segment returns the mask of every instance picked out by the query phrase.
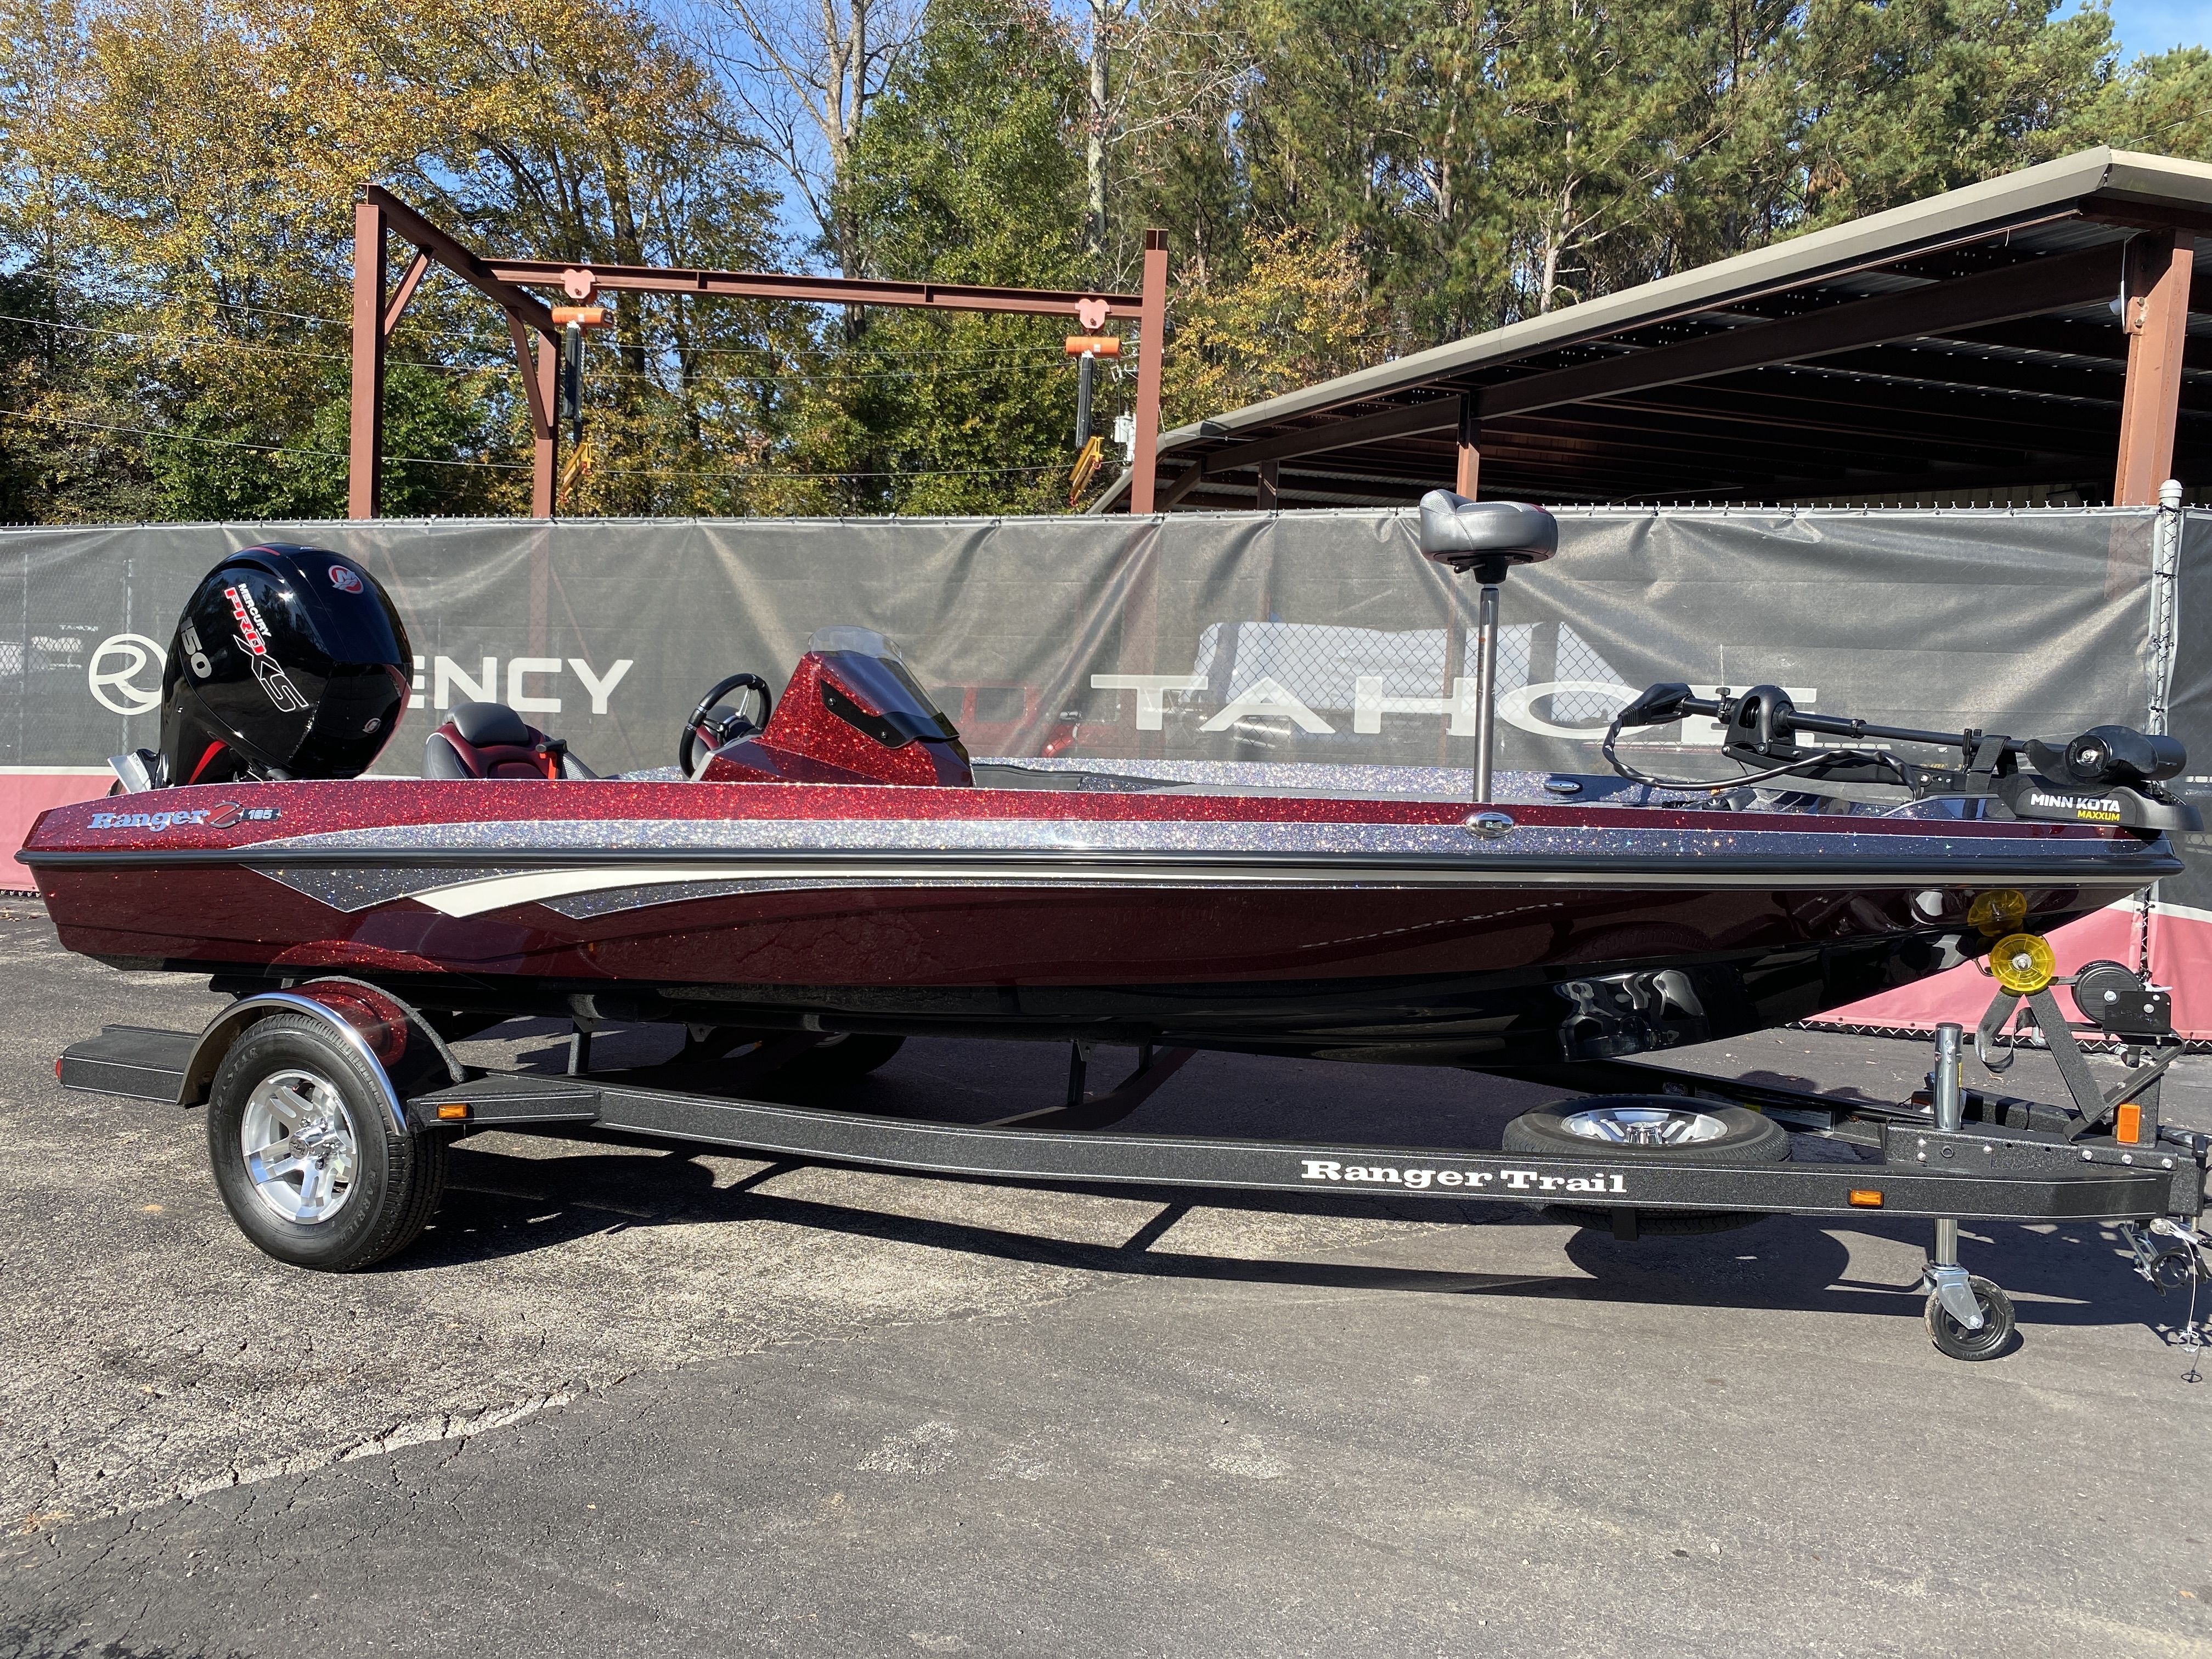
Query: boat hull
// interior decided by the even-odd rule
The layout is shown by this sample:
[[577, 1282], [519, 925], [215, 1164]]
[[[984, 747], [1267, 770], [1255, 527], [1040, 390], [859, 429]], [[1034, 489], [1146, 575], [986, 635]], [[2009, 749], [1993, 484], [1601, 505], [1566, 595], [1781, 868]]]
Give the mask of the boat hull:
[[1509, 828], [1477, 835], [1453, 803], [750, 784], [357, 782], [191, 790], [61, 809], [43, 817], [24, 851], [68, 947], [124, 965], [207, 972], [232, 985], [335, 973], [374, 981], [426, 1007], [554, 1012], [709, 1024], [1154, 1041], [1343, 1057], [1505, 1065], [1601, 1058], [1730, 1035], [1804, 1017], [1955, 965], [1985, 943], [1965, 922], [1973, 896], [1998, 887], [2020, 892], [2021, 927], [2043, 930], [2114, 902], [2178, 866], [2163, 846], [2101, 827], [1516, 805]]

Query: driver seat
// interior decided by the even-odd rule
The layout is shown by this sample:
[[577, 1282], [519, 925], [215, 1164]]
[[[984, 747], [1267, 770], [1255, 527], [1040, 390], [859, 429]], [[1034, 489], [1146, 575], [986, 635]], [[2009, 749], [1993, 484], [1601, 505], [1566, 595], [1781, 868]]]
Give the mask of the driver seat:
[[564, 740], [551, 738], [526, 724], [515, 711], [504, 704], [482, 702], [460, 704], [452, 710], [447, 720], [426, 739], [422, 775], [427, 779], [595, 779], [599, 776], [568, 752]]

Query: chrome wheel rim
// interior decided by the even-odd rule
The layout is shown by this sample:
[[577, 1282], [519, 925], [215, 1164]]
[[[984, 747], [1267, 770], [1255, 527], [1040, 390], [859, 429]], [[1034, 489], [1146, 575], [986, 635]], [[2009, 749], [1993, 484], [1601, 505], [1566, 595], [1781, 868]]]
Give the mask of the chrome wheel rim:
[[340, 1091], [328, 1079], [310, 1071], [294, 1068], [272, 1073], [256, 1085], [246, 1102], [240, 1125], [240, 1147], [258, 1199], [280, 1218], [302, 1225], [325, 1223], [340, 1212], [350, 1199], [357, 1174], [359, 1139], [350, 1109]]
[[1727, 1133], [1727, 1125], [1718, 1118], [1694, 1109], [1640, 1104], [1596, 1106], [1562, 1115], [1563, 1126], [1574, 1135], [1609, 1145], [1664, 1146], [1694, 1144], [1718, 1139]]

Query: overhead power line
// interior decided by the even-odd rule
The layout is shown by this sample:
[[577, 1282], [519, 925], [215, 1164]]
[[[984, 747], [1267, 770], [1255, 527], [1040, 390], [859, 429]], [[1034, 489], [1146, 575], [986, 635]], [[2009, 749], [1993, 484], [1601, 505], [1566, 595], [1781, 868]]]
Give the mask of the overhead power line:
[[[1064, 465], [1048, 465], [878, 472], [826, 471], [799, 473], [764, 469], [709, 471], [625, 468], [593, 469], [596, 476], [654, 477], [667, 480], [746, 480], [811, 482], [844, 480], [887, 480], [996, 476], [1065, 471]], [[0, 416], [51, 422], [128, 435], [276, 454], [290, 454], [343, 460], [349, 459], [344, 453], [300, 447], [214, 439], [183, 433], [112, 424], [23, 410], [0, 409]], [[386, 455], [386, 463], [519, 471], [531, 471], [531, 464]]]
[[[9, 313], [0, 313], [0, 320], [58, 331], [130, 339], [151, 339], [169, 346], [207, 345], [304, 360], [335, 362], [350, 362], [350, 354], [313, 351], [246, 340], [234, 336], [168, 336], [155, 331], [121, 329], [62, 322]], [[831, 370], [820, 373], [780, 370], [738, 370], [737, 378], [805, 383], [834, 384], [844, 380], [915, 380], [948, 373], [988, 374], [997, 365], [957, 369]], [[420, 367], [441, 372], [473, 374], [507, 374], [515, 368], [512, 362], [471, 365], [394, 357], [386, 363]], [[990, 356], [1026, 355], [1041, 367], [1061, 362], [1062, 353], [1036, 347], [994, 349]], [[634, 379], [660, 384], [649, 372], [600, 366], [591, 370], [593, 379]], [[750, 355], [738, 351], [701, 349], [684, 355], [731, 357]], [[947, 353], [884, 353], [890, 356], [952, 356], [963, 354]], [[676, 356], [675, 348], [660, 348], [662, 353]], [[511, 349], [508, 342], [499, 342], [501, 348]]]
[[[0, 410], [0, 415], [124, 434], [276, 454], [292, 454], [347, 461], [347, 453], [296, 446], [273, 445], [209, 438], [197, 434], [112, 424], [26, 410]], [[461, 460], [435, 458], [386, 456], [385, 460], [403, 464], [529, 471], [531, 464]]]

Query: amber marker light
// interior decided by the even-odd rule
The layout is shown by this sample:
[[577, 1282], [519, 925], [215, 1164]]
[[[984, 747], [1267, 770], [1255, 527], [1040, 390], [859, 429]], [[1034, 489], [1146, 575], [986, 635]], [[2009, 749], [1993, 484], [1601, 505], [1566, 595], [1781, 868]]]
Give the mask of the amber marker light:
[[453, 1121], [465, 1120], [468, 1117], [470, 1108], [465, 1103], [441, 1103], [438, 1108], [438, 1117], [442, 1121]]
[[1879, 1208], [1882, 1206], [1885, 1196], [1881, 1189], [1863, 1188], [1850, 1189], [1848, 1196], [1849, 1204], [1854, 1207]]
[[2141, 1106], [2136, 1103], [2130, 1102], [2118, 1106], [2116, 1115], [2115, 1137], [2118, 1141], [2128, 1144], [2140, 1144], [2142, 1139], [2141, 1127]]

